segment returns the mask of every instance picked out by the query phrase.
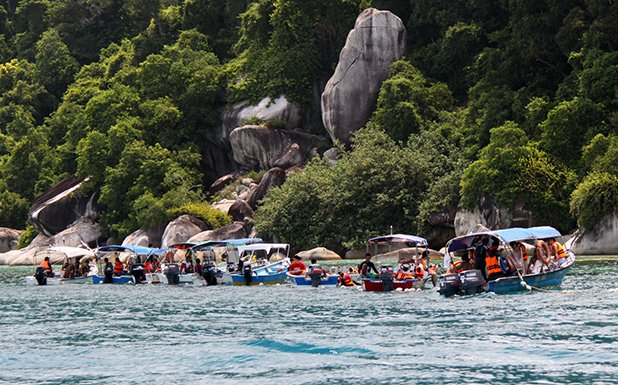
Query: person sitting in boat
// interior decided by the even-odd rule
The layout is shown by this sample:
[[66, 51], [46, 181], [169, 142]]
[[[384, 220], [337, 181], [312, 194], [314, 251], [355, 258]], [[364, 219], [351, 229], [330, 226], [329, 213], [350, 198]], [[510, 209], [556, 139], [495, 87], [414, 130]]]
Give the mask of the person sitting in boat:
[[82, 276], [81, 269], [81, 265], [79, 260], [75, 260], [73, 267], [74, 267], [74, 277], [80, 277]]
[[432, 266], [429, 265], [430, 259], [429, 254], [427, 250], [424, 250], [421, 255], [421, 257], [419, 260], [420, 264], [421, 262], [425, 274], [425, 272], [431, 276], [432, 282], [434, 287], [436, 287], [437, 283], [437, 275], [436, 268]]
[[538, 274], [542, 272], [544, 267], [551, 264], [550, 255], [550, 251], [545, 241], [541, 240], [538, 240], [537, 243], [534, 256], [530, 260], [527, 270], [529, 274]]
[[84, 260], [81, 264], [80, 271], [82, 277], [86, 277], [90, 271], [90, 265], [88, 261]]
[[63, 278], [73, 278], [74, 276], [74, 265], [70, 263], [67, 261], [63, 267], [62, 270], [62, 274]]
[[463, 254], [461, 258], [462, 260], [460, 266], [459, 264], [459, 268], [461, 272], [474, 269], [474, 266], [470, 261], [469, 253], [467, 252]]
[[187, 253], [186, 259], [181, 263], [180, 270], [180, 274], [189, 274], [194, 272], [194, 267], [191, 255]]
[[195, 265], [195, 273], [199, 274], [198, 275], [198, 276], [202, 276], [202, 270], [203, 272], [201, 261], [199, 258], [196, 258]]
[[149, 256], [144, 264], [145, 272], [146, 273], [151, 273], [154, 271], [153, 258], [152, 256]]
[[43, 262], [39, 266], [45, 268], [46, 274], [49, 277], [53, 277], [54, 275], [50, 261], [50, 259], [49, 257], [45, 257]]
[[511, 248], [513, 251], [513, 259], [518, 264], [517, 268], [526, 270], [527, 266], [526, 266], [528, 258], [527, 255], [527, 248], [523, 243], [514, 241], [510, 243]]
[[378, 273], [377, 268], [373, 262], [371, 262], [371, 257], [372, 257], [370, 253], [366, 253], [365, 257], [365, 261], [364, 261], [359, 265], [358, 270], [362, 277], [366, 278], [370, 278], [371, 272], [372, 269], [377, 275]]
[[500, 254], [498, 250], [499, 241], [497, 239], [493, 239], [491, 247], [490, 245], [486, 258], [486, 262], [487, 276], [489, 280], [495, 279], [504, 276], [504, 272], [500, 263]]
[[345, 272], [339, 272], [339, 276], [338, 281], [339, 286], [355, 286], [355, 284], [351, 277], [349, 273]]
[[567, 257], [566, 252], [563, 245], [558, 242], [553, 238], [548, 239], [550, 250], [550, 255], [554, 257], [552, 262], [555, 267], [559, 267], [565, 262]]
[[118, 256], [117, 258], [116, 256], [114, 265], [114, 269], [113, 271], [116, 276], [120, 275], [124, 273], [124, 266], [122, 262], [120, 260]]
[[288, 272], [293, 275], [303, 275], [305, 274], [307, 269], [305, 265], [302, 261], [302, 259], [299, 255], [295, 255], [292, 257], [293, 261], [288, 268]]
[[476, 246], [475, 251], [475, 256], [474, 269], [481, 271], [483, 277], [487, 282], [486, 260], [489, 250], [487, 246], [489, 242], [488, 237], [483, 237], [480, 243]]

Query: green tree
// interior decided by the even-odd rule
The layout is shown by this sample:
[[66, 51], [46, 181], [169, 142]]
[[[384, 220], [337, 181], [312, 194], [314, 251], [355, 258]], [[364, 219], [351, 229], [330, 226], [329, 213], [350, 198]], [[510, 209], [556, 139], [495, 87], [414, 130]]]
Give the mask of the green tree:
[[66, 45], [62, 42], [58, 33], [55, 29], [51, 29], [43, 33], [41, 38], [36, 44], [36, 70], [35, 79], [46, 88], [49, 92], [57, 97], [61, 97], [68, 85], [73, 82], [73, 77], [78, 70], [78, 63], [70, 54]]

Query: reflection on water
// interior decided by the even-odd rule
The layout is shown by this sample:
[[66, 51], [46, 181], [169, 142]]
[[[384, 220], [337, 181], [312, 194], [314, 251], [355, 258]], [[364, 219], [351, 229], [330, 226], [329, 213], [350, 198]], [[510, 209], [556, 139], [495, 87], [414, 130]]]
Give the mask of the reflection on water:
[[28, 287], [21, 281], [33, 268], [0, 267], [0, 325], [3, 337], [0, 341], [0, 383], [149, 383], [153, 382], [188, 383], [347, 384], [450, 383], [614, 383], [618, 370], [618, 286], [616, 261], [579, 261], [567, 275], [560, 290], [499, 296], [491, 294], [444, 299], [432, 288], [415, 292], [369, 293], [347, 288], [298, 289], [289, 285], [252, 287], [173, 287], [161, 285], [120, 286], [83, 284], [42, 287]]

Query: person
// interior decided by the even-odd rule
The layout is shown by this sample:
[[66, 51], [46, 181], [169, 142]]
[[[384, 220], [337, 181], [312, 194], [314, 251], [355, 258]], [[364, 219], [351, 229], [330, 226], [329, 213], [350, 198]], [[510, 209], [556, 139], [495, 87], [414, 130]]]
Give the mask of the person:
[[500, 262], [500, 254], [498, 250], [499, 241], [494, 238], [487, 254], [486, 259], [487, 278], [490, 280], [498, 278], [504, 275]]
[[107, 257], [105, 257], [104, 260], [104, 283], [113, 283], [113, 275], [114, 267]]
[[152, 262], [153, 258], [152, 256], [149, 256], [144, 265], [145, 271], [146, 273], [150, 273], [154, 271], [154, 266]]
[[513, 251], [513, 259], [518, 264], [517, 268], [526, 271], [527, 267], [527, 261], [528, 259], [526, 246], [520, 242], [512, 241], [510, 245]]
[[195, 272], [199, 275], [197, 276], [202, 276], [202, 271], [203, 271], [201, 263], [201, 260], [198, 258], [196, 258], [195, 265]]
[[49, 277], [53, 277], [54, 275], [52, 267], [50, 262], [50, 258], [49, 257], [45, 257], [43, 262], [39, 266], [45, 268], [46, 274]]
[[530, 274], [538, 274], [542, 272], [544, 266], [548, 266], [551, 262], [550, 257], [550, 252], [549, 248], [546, 243], [542, 240], [538, 240], [537, 242], [534, 256], [530, 259], [527, 271]]
[[81, 275], [82, 277], [86, 277], [90, 271], [90, 265], [88, 261], [84, 260], [81, 265], [80, 270]]
[[311, 263], [308, 268], [306, 275], [311, 278], [313, 288], [314, 287], [318, 287], [321, 283], [321, 278], [327, 276], [326, 272], [321, 265], [317, 264], [316, 258], [311, 258]]
[[375, 265], [371, 260], [371, 256], [372, 257], [370, 253], [366, 253], [365, 257], [365, 261], [364, 261], [359, 265], [358, 270], [362, 277], [366, 278], [370, 278], [371, 270], [372, 270], [377, 274], [379, 273], [378, 272]]
[[431, 277], [432, 283], [435, 288], [437, 285], [437, 276], [436, 269], [429, 265], [430, 259], [429, 254], [427, 250], [424, 250], [421, 255], [420, 261], [424, 270], [423, 273], [423, 277], [425, 272], [427, 272]]
[[469, 253], [467, 252], [463, 254], [461, 258], [462, 258], [461, 264], [459, 266], [460, 271], [465, 271], [474, 269], [474, 266], [470, 261]]
[[355, 284], [351, 277], [349, 273], [345, 272], [340, 272], [339, 274], [339, 278], [338, 282], [340, 286], [355, 286]]
[[293, 257], [293, 261], [290, 265], [288, 269], [288, 272], [293, 275], [303, 275], [305, 274], [307, 269], [305, 265], [302, 261], [302, 258], [298, 255], [294, 255]]
[[186, 259], [181, 263], [180, 270], [180, 274], [187, 274], [192, 273], [194, 272], [194, 268], [192, 258], [190, 254], [187, 254]]
[[553, 257], [553, 263], [555, 267], [559, 267], [561, 265], [565, 262], [567, 257], [566, 252], [562, 244], [558, 243], [554, 238], [550, 238], [549, 241], [550, 253]]
[[115, 276], [121, 275], [124, 271], [124, 266], [122, 262], [120, 261], [119, 257], [116, 257], [115, 260], [113, 272]]
[[80, 277], [82, 276], [80, 266], [80, 261], [76, 259], [74, 263], [74, 267], [73, 269], [74, 273], [74, 277]]
[[63, 272], [62, 274], [63, 278], [74, 278], [74, 268], [73, 264], [72, 264], [67, 261], [63, 267], [63, 269], [62, 267]]
[[488, 249], [487, 244], [488, 246], [489, 241], [488, 237], [483, 237], [480, 243], [476, 246], [475, 251], [475, 256], [474, 269], [482, 271], [481, 272], [485, 281], [487, 281], [486, 260], [488, 253]]

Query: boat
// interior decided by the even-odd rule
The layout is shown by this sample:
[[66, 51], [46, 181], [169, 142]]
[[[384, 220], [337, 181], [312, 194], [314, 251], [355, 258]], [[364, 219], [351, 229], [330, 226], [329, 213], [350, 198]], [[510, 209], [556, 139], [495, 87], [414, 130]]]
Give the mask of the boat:
[[130, 264], [130, 271], [119, 274], [114, 274], [111, 272], [105, 272], [103, 265], [100, 269], [104, 274], [96, 274], [92, 276], [93, 284], [99, 284], [106, 283], [106, 278], [113, 284], [120, 284], [139, 283], [146, 282], [144, 263], [151, 256], [157, 256], [163, 254], [166, 250], [162, 249], [131, 245], [109, 245], [100, 247], [95, 250], [95, 254], [98, 262], [101, 264], [106, 256], [112, 264], [114, 259], [124, 253], [128, 254], [125, 259], [125, 263]]
[[[391, 246], [395, 244], [413, 245], [415, 248], [415, 252], [408, 252], [398, 251], [398, 269], [406, 272], [413, 273], [424, 248], [424, 251], [428, 251], [428, 243], [426, 239], [418, 236], [403, 234], [393, 234], [389, 235], [372, 238], [367, 241], [367, 252], [370, 245], [374, 245], [376, 255], [378, 245], [389, 245], [389, 254], [392, 255]], [[382, 292], [396, 290], [408, 290], [422, 288], [430, 277], [429, 271], [425, 271], [422, 278], [416, 278], [396, 279], [397, 272], [392, 265], [387, 264], [383, 264], [378, 275], [362, 278], [363, 287], [365, 291], [377, 291]]]
[[239, 258], [239, 265], [236, 272], [231, 275], [234, 286], [255, 285], [282, 284], [286, 282], [287, 278], [287, 271], [290, 264], [289, 255], [289, 244], [277, 243], [257, 243], [248, 245], [238, 246]]
[[453, 258], [473, 250], [482, 238], [487, 237], [491, 241], [497, 242], [500, 253], [500, 263], [505, 276], [485, 282], [481, 270], [470, 270], [459, 273], [452, 272], [439, 277], [440, 288], [439, 292], [446, 297], [456, 294], [474, 294], [480, 292], [491, 292], [499, 294], [537, 289], [543, 290], [559, 288], [565, 276], [575, 261], [575, 255], [571, 250], [565, 249], [566, 259], [560, 266], [549, 268], [545, 266], [539, 273], [527, 273], [525, 263], [519, 264], [514, 258], [515, 253], [511, 246], [512, 242], [527, 244], [527, 249], [535, 247], [537, 240], [561, 239], [562, 235], [555, 228], [548, 226], [540, 226], [528, 228], [512, 228], [483, 232], [479, 232], [454, 238], [447, 243], [445, 257], [445, 268], [453, 263]]
[[96, 265], [92, 263], [89, 264], [89, 272], [83, 276], [78, 276], [71, 274], [71, 276], [65, 276], [63, 269], [59, 272], [54, 272], [54, 276], [48, 276], [38, 267], [37, 262], [43, 261], [45, 257], [50, 257], [50, 260], [64, 260], [63, 265], [72, 264], [84, 258], [94, 259], [94, 252], [87, 249], [73, 247], [60, 246], [56, 247], [50, 247], [45, 249], [37, 250], [32, 259], [37, 266], [38, 274], [36, 270], [34, 275], [25, 277], [25, 281], [27, 285], [54, 285], [72, 283], [83, 283], [89, 280], [90, 276], [96, 274], [98, 270]]
[[[241, 239], [229, 239], [218, 241], [209, 241], [198, 244], [191, 247], [192, 252], [204, 262], [202, 269], [202, 274], [207, 284], [233, 284], [231, 273], [238, 272], [238, 265], [240, 258], [239, 247], [264, 242], [259, 238], [243, 238]], [[216, 266], [219, 259], [223, 265], [218, 267]]]
[[[312, 280], [309, 276], [305, 275], [294, 275], [287, 272], [287, 277], [293, 285], [300, 287], [313, 287]], [[339, 274], [328, 274], [324, 277], [321, 277], [320, 282], [318, 286], [333, 287], [337, 287], [339, 280]]]

